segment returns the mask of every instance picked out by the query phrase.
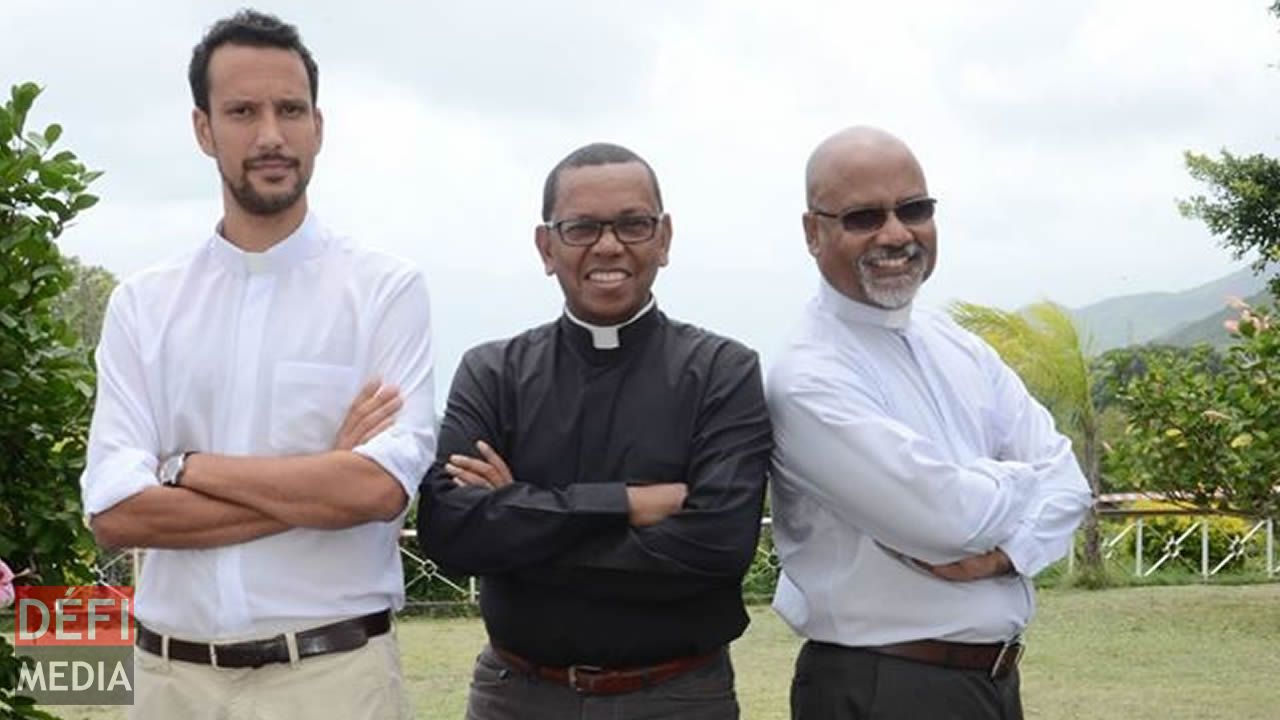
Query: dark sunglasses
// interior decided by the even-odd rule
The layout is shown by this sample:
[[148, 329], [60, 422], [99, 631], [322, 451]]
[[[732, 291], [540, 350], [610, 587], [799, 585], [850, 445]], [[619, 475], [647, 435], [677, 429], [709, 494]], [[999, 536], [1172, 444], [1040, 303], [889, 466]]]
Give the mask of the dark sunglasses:
[[838, 219], [846, 232], [859, 233], [873, 232], [883, 227], [892, 212], [903, 225], [918, 225], [933, 219], [937, 199], [925, 197], [908, 201], [891, 208], [879, 207], [856, 208], [839, 213], [832, 213], [816, 209], [810, 209], [811, 214], [824, 218]]

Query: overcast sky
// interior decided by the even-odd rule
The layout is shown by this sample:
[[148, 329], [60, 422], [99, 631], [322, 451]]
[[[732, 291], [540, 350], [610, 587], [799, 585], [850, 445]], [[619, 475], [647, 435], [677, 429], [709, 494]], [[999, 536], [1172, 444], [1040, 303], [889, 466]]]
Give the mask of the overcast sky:
[[[619, 141], [644, 155], [657, 170], [675, 227], [671, 264], [658, 278], [657, 293], [666, 312], [738, 338], [771, 356], [817, 282], [800, 230], [804, 159], [820, 139], [849, 124], [877, 124], [903, 137], [917, 151], [939, 204], [940, 264], [920, 300], [935, 307], [957, 298], [1011, 308], [1045, 298], [1075, 307], [1114, 295], [1189, 288], [1237, 268], [1199, 223], [1179, 217], [1174, 200], [1199, 190], [1183, 170], [1183, 150], [1279, 153], [1280, 23], [1267, 13], [1268, 0], [1178, 0], [861, 2], [389, 2], [263, 2], [256, 5], [296, 24], [319, 62], [327, 137], [310, 190], [312, 208], [330, 225], [421, 265], [432, 288], [438, 365], [443, 384], [468, 346], [554, 318], [561, 306], [558, 286], [543, 274], [532, 242], [545, 172], [570, 149], [595, 140]], [[219, 178], [193, 141], [185, 71], [191, 47], [210, 23], [243, 3], [103, 0], [0, 0], [0, 85], [32, 80], [46, 87], [32, 122], [64, 124], [64, 144], [105, 175], [94, 187], [104, 200], [63, 236], [63, 250], [124, 276], [203, 241], [220, 216]]]

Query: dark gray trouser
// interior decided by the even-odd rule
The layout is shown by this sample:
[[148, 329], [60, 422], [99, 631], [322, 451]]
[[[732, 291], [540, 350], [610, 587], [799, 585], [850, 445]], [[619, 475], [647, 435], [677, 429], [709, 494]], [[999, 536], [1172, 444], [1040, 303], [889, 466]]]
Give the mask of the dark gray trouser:
[[581, 695], [567, 686], [547, 682], [520, 672], [508, 665], [487, 645], [477, 659], [469, 694], [466, 720], [737, 720], [739, 712], [734, 689], [734, 674], [727, 650], [710, 663], [651, 688], [620, 695]]
[[805, 643], [798, 657], [791, 692], [792, 720], [915, 720], [919, 718], [934, 720], [1022, 720], [1018, 670], [998, 681], [991, 680], [987, 672], [944, 668], [877, 654], [869, 651], [810, 641]]

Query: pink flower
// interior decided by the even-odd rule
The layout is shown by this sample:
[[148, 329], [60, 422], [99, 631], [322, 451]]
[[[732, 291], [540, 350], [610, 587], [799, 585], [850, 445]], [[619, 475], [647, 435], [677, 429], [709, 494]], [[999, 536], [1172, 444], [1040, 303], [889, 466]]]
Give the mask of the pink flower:
[[0, 559], [0, 607], [7, 607], [12, 604], [14, 597], [14, 588], [13, 584], [14, 574], [8, 566]]

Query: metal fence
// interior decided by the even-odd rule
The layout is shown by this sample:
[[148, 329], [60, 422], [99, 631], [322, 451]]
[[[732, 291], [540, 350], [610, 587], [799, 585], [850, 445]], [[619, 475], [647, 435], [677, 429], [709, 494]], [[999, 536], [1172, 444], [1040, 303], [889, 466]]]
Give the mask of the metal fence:
[[[1229, 571], [1257, 572], [1274, 579], [1280, 572], [1280, 560], [1277, 556], [1275, 519], [1248, 519], [1196, 510], [1160, 509], [1104, 509], [1099, 512], [1104, 531], [1102, 545], [1104, 560], [1138, 578], [1150, 577], [1160, 570], [1196, 573], [1205, 580]], [[1082, 545], [1079, 532], [1066, 562], [1069, 571], [1074, 569]]]
[[[1187, 510], [1101, 509], [1103, 556], [1112, 568], [1144, 579], [1158, 572], [1194, 573], [1206, 580], [1227, 572], [1251, 572], [1274, 578], [1280, 575], [1280, 560], [1276, 546], [1276, 523], [1272, 520], [1243, 520], [1237, 517]], [[415, 609], [466, 611], [475, 607], [479, 593], [475, 577], [448, 576], [417, 548], [416, 530], [406, 529], [401, 533], [400, 550], [404, 568], [408, 607]], [[744, 581], [744, 597], [750, 602], [767, 602], [772, 595], [779, 569], [770, 519], [765, 517], [754, 561]], [[143, 558], [138, 550], [103, 555], [95, 571], [101, 584], [130, 584], [136, 576]], [[1071, 571], [1079, 561], [1083, 544], [1078, 532], [1071, 552], [1059, 568]]]

